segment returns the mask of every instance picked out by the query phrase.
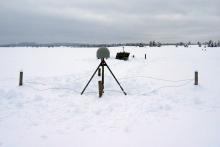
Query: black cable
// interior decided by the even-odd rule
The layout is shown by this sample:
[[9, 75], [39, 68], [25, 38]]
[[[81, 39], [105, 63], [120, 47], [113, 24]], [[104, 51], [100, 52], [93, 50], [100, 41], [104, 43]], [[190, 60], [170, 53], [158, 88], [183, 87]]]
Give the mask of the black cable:
[[23, 83], [35, 84], [42, 85], [46, 86], [47, 84], [40, 82], [34, 82], [30, 81], [26, 81]]
[[0, 81], [4, 82], [5, 81], [9, 81], [18, 79], [19, 78], [12, 77], [10, 78], [0, 79]]
[[176, 80], [171, 80], [158, 78], [150, 76], [133, 76], [135, 77], [130, 77], [120, 78], [120, 80], [126, 79], [139, 78], [145, 78], [157, 80], [161, 81], [172, 82], [177, 83], [175, 82], [180, 82], [192, 80], [194, 79], [190, 79]]
[[55, 90], [68, 90], [76, 92], [76, 93], [80, 93], [80, 92], [74, 89], [62, 87], [54, 87], [42, 89], [39, 89], [29, 85], [27, 85], [25, 83], [25, 87], [32, 88], [34, 90], [38, 91], [42, 91]]
[[[148, 78], [161, 81], [171, 82], [176, 83], [178, 82], [189, 81], [181, 85], [171, 85], [163, 86], [153, 90], [150, 92], [146, 93], [142, 93], [141, 95], [145, 95], [153, 92], [164, 88], [177, 87], [181, 87], [186, 85], [192, 81], [193, 81], [193, 79], [189, 79], [177, 80], [170, 80], [158, 78], [150, 76], [137, 76], [133, 77], [129, 77], [121, 78], [120, 80], [124, 79], [141, 78]], [[39, 89], [29, 85], [24, 84], [27, 85], [25, 86], [31, 88], [38, 91], [42, 91], [55, 90], [68, 90], [73, 91], [77, 93], [79, 93], [81, 92], [74, 89], [62, 87], [54, 87], [42, 89]], [[33, 84], [37, 84], [41, 85], [46, 86], [47, 84], [40, 82], [25, 81], [25, 83]], [[112, 90], [104, 90], [107, 91], [114, 92], [118, 92], [118, 93], [122, 91]], [[85, 78], [87, 76], [85, 76], [82, 78], [78, 78], [73, 81], [75, 81]], [[97, 93], [95, 92], [85, 92], [88, 93]]]
[[143, 93], [140, 95], [146, 95], [152, 93], [161, 89], [166, 88], [178, 87], [182, 87], [192, 82], [192, 81], [193, 80], [189, 81], [183, 84], [179, 85], [169, 85], [160, 87], [153, 90], [147, 93]]

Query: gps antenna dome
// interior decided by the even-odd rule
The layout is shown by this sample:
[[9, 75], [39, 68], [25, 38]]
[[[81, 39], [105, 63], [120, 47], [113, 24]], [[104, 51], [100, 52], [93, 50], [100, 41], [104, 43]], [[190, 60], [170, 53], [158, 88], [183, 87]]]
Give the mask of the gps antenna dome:
[[105, 58], [106, 59], [110, 57], [110, 50], [109, 52], [108, 48], [104, 47], [102, 47], [98, 49], [96, 53], [97, 58], [100, 59], [104, 59]]

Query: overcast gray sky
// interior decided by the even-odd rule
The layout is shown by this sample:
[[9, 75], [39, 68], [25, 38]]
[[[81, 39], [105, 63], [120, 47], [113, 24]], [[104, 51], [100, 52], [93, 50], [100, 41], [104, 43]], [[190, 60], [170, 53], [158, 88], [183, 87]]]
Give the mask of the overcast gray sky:
[[146, 42], [150, 40], [155, 40], [163, 42], [192, 41], [203, 41], [211, 39], [216, 40], [220, 40], [220, 0], [0, 0], [0, 43], [33, 42], [41, 43], [54, 42], [68, 42], [91, 43]]

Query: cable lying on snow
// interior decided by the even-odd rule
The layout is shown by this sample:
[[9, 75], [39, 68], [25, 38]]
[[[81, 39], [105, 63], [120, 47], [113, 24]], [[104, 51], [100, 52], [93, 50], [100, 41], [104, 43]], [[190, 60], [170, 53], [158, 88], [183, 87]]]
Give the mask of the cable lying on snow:
[[[123, 79], [138, 78], [136, 77], [141, 78], [148, 78], [156, 80], [164, 81], [169, 82], [173, 82], [177, 83], [187, 81], [183, 84], [177, 85], [168, 85], [162, 86], [152, 90], [149, 92], [142, 93], [140, 94], [136, 94], [139, 95], [147, 95], [155, 92], [162, 89], [167, 88], [174, 88], [181, 87], [185, 86], [193, 81], [193, 79], [188, 79], [173, 81], [175, 80], [170, 80], [157, 78], [151, 77], [137, 76], [135, 77], [131, 77], [121, 78]], [[43, 89], [39, 89], [34, 87], [30, 85], [24, 84], [26, 85], [26, 87], [34, 89], [32, 90], [40, 91], [57, 90], [66, 90], [73, 91], [77, 93], [80, 93], [80, 91], [75, 90], [75, 89], [63, 87], [52, 87]], [[34, 84], [46, 86], [47, 84], [39, 82], [27, 82], [25, 83]], [[105, 91], [114, 92], [118, 92], [118, 93], [122, 91], [114, 90], [110, 90], [106, 89]], [[97, 93], [94, 91], [90, 92], [85, 92], [88, 93]]]

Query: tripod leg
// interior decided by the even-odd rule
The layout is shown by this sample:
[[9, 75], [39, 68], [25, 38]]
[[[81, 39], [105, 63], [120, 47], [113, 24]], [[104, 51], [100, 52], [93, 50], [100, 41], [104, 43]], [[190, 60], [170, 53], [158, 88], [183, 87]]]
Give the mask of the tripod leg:
[[113, 73], [107, 64], [106, 65], [107, 67], [110, 72], [118, 84], [124, 94], [127, 95], [126, 93], [120, 84], [117, 79], [114, 75]]
[[81, 93], [81, 95], [82, 95], [87, 87], [91, 81], [92, 79], [95, 75], [99, 68], [101, 64], [100, 64], [95, 71], [90, 79]]

